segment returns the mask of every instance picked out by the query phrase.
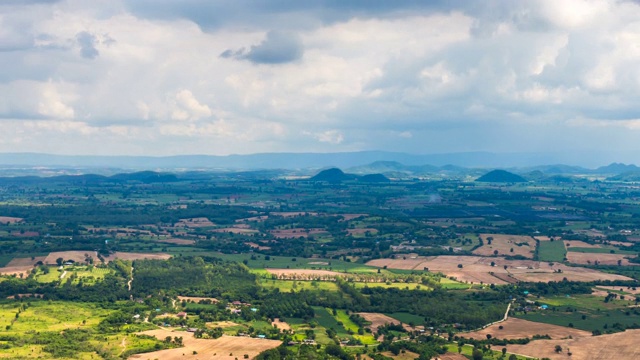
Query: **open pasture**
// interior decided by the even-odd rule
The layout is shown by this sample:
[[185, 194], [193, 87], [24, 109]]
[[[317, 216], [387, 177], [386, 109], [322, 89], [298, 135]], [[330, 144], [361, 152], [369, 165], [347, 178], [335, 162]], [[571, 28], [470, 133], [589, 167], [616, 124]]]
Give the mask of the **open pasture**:
[[[485, 256], [491, 256], [496, 255], [506, 255], [511, 256], [520, 255], [527, 258], [533, 258], [536, 247], [536, 241], [529, 236], [508, 235], [496, 234], [482, 234], [480, 235], [484, 242], [482, 246], [473, 251], [473, 254]], [[490, 237], [493, 240], [489, 241]]]
[[224, 335], [217, 339], [198, 339], [194, 338], [192, 333], [182, 331], [178, 332], [160, 329], [142, 332], [142, 334], [153, 336], [163, 341], [167, 336], [175, 337], [177, 336], [183, 338], [184, 347], [164, 350], [142, 354], [133, 355], [128, 359], [138, 359], [151, 360], [155, 359], [172, 360], [195, 359], [211, 359], [228, 360], [243, 359], [245, 354], [250, 358], [253, 358], [263, 351], [279, 346], [282, 342], [274, 340], [252, 338], [248, 337], [237, 337]]
[[161, 239], [155, 240], [156, 242], [173, 244], [184, 245], [191, 245], [195, 244], [195, 240], [186, 239], [170, 238], [163, 238], [165, 239]]
[[[468, 333], [463, 333], [459, 336], [480, 340], [486, 340], [488, 334], [494, 338], [501, 339], [512, 339], [531, 338], [535, 335], [548, 335], [553, 339], [562, 339], [570, 337], [576, 338], [579, 337], [587, 337], [593, 335], [589, 332], [562, 326], [534, 322], [516, 318], [509, 318], [506, 321], [492, 325], [484, 329]], [[503, 328], [499, 329], [501, 325]]]
[[[508, 352], [516, 353], [538, 358], [560, 359], [585, 360], [606, 360], [629, 359], [636, 359], [640, 358], [640, 347], [637, 346], [637, 342], [640, 337], [640, 330], [629, 330], [621, 333], [611, 334], [592, 337], [583, 337], [571, 339], [557, 340], [537, 340], [525, 345], [507, 345], [506, 347]], [[558, 353], [554, 350], [557, 344], [561, 347], [562, 351]], [[568, 356], [568, 349], [573, 355]]]
[[540, 261], [560, 262], [564, 261], [567, 251], [563, 242], [558, 240], [552, 241], [541, 241], [538, 247], [538, 257]]

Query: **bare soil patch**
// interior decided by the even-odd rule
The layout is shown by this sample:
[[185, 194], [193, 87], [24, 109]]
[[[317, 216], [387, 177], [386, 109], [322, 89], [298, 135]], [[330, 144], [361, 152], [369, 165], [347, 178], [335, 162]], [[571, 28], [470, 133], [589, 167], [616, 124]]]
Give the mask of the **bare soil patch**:
[[[554, 325], [540, 323], [514, 318], [510, 318], [505, 321], [498, 324], [492, 325], [482, 330], [460, 335], [464, 337], [481, 340], [486, 340], [487, 333], [491, 335], [495, 338], [502, 339], [519, 339], [528, 337], [531, 338], [535, 335], [548, 335], [553, 339], [564, 339], [570, 336], [574, 338], [581, 337], [588, 337], [592, 335], [590, 332]], [[498, 329], [501, 325], [504, 329]]]
[[569, 262], [579, 264], [596, 264], [596, 260], [600, 265], [618, 265], [618, 261], [620, 260], [620, 265], [635, 265], [631, 263], [626, 259], [633, 256], [631, 255], [617, 254], [595, 253], [587, 253], [573, 252], [569, 251], [566, 256]]
[[166, 260], [172, 257], [171, 255], [162, 253], [135, 253], [117, 252], [105, 258], [106, 263], [116, 259], [125, 260], [134, 260], [149, 259]]
[[15, 258], [10, 261], [7, 265], [7, 267], [18, 267], [25, 266], [32, 267], [41, 260], [44, 264], [44, 261], [46, 257], [44, 256], [38, 256], [40, 257], [28, 258]]
[[[509, 352], [526, 355], [532, 357], [538, 358], [584, 360], [606, 360], [629, 359], [636, 359], [640, 358], [640, 347], [637, 346], [638, 339], [640, 339], [640, 330], [628, 330], [621, 333], [561, 340], [537, 340], [525, 345], [506, 345]], [[557, 353], [554, 351], [556, 345], [561, 346], [563, 352]], [[568, 353], [569, 349], [572, 354], [569, 358]]]
[[181, 219], [176, 223], [174, 227], [198, 228], [205, 227], [212, 227], [216, 225], [207, 218], [205, 217], [201, 217], [199, 218], [195, 218]]
[[[279, 346], [281, 341], [243, 337], [223, 336], [217, 339], [198, 339], [194, 338], [192, 333], [184, 332], [174, 332], [167, 330], [153, 330], [140, 333], [147, 335], [154, 336], [161, 340], [165, 339], [168, 336], [174, 337], [179, 336], [183, 337], [183, 341], [184, 347], [180, 348], [164, 350], [131, 356], [129, 359], [155, 359], [172, 360], [195, 359], [209, 359], [232, 360], [236, 358], [242, 359], [246, 353], [249, 358], [253, 358], [263, 351]], [[192, 355], [195, 350], [198, 355]]]
[[362, 217], [366, 217], [369, 215], [367, 214], [359, 214], [354, 213], [350, 214], [340, 214], [339, 216], [343, 217], [342, 221], [349, 221]]
[[86, 259], [89, 257], [93, 258], [95, 262], [98, 260], [96, 252], [92, 251], [66, 251], [62, 252], [52, 252], [45, 258], [43, 262], [50, 265], [55, 265], [57, 264], [56, 260], [61, 257], [65, 262], [69, 260], [73, 260], [74, 262], [85, 263]]
[[[482, 234], [480, 235], [484, 242], [484, 245], [473, 251], [473, 254], [485, 256], [493, 256], [497, 250], [497, 255], [507, 255], [511, 256], [520, 255], [528, 258], [532, 258], [535, 252], [536, 246], [535, 240], [529, 236], [508, 235], [496, 234]], [[493, 238], [490, 245], [488, 238]]]
[[252, 242], [246, 242], [245, 244], [253, 248], [255, 248], [259, 250], [269, 250], [272, 248], [268, 246], [263, 246], [259, 244]]
[[0, 275], [15, 275], [18, 277], [22, 276], [22, 277], [26, 278], [31, 270], [31, 267], [20, 266], [18, 267], [4, 267], [0, 268]]
[[379, 327], [381, 327], [387, 324], [400, 324], [400, 321], [397, 320], [381, 313], [374, 313], [360, 312], [362, 313], [356, 313], [367, 321], [371, 323], [370, 327], [372, 331], [377, 331]]
[[13, 217], [4, 216], [0, 216], [0, 223], [3, 224], [13, 224], [24, 221], [23, 220], [23, 218]]
[[281, 319], [276, 318], [272, 323], [272, 326], [274, 326], [281, 330], [291, 330], [291, 328], [289, 324], [280, 320]]
[[602, 286], [598, 285], [597, 288], [599, 289], [603, 289], [611, 291], [621, 291], [627, 293], [636, 295], [640, 294], [640, 287], [637, 287], [634, 289], [630, 287], [622, 286]]

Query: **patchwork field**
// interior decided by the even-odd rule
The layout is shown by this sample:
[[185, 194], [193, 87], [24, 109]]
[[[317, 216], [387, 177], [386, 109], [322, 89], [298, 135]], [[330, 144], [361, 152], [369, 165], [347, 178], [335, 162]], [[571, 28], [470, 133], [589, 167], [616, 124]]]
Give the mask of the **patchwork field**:
[[[510, 256], [520, 255], [527, 258], [533, 258], [536, 247], [536, 241], [529, 236], [508, 235], [494, 234], [482, 234], [480, 235], [485, 244], [472, 252], [477, 255], [490, 256], [496, 255], [503, 256], [505, 255]], [[489, 238], [492, 238], [490, 245], [489, 243]]]
[[557, 263], [551, 263], [528, 260], [508, 260], [501, 258], [491, 258], [472, 256], [439, 256], [435, 257], [418, 257], [403, 259], [376, 259], [368, 262], [367, 265], [394, 269], [415, 270], [422, 270], [427, 269], [431, 272], [440, 272], [450, 277], [454, 277], [458, 280], [476, 283], [482, 282], [488, 284], [506, 284], [506, 281], [490, 274], [501, 274], [521, 281], [538, 282], [561, 281], [565, 278], [572, 281], [619, 280], [628, 280], [629, 278], [619, 275], [604, 273], [591, 269], [576, 267], [571, 267]]
[[[624, 332], [620, 333], [590, 337], [583, 337], [571, 339], [559, 340], [537, 340], [525, 345], [506, 345], [508, 352], [526, 355], [532, 357], [538, 358], [561, 359], [584, 360], [607, 360], [630, 359], [636, 359], [640, 358], [640, 347], [636, 346], [640, 336], [640, 330], [629, 330]], [[554, 350], [556, 346], [560, 346], [563, 350], [558, 353]], [[571, 356], [567, 356], [570, 350]]]
[[248, 358], [252, 358], [256, 356], [261, 352], [278, 346], [282, 343], [281, 341], [243, 337], [223, 336], [217, 339], [198, 339], [194, 338], [192, 333], [182, 331], [178, 332], [160, 329], [142, 332], [142, 334], [153, 336], [161, 340], [165, 339], [168, 336], [174, 337], [179, 336], [183, 337], [183, 341], [184, 347], [180, 348], [163, 350], [143, 354], [133, 355], [128, 359], [152, 359], [175, 360], [188, 358], [232, 360], [245, 358], [244, 355]]
[[[530, 338], [534, 335], [548, 335], [553, 339], [564, 339], [570, 336], [574, 338], [581, 337], [588, 337], [592, 335], [590, 332], [555, 325], [540, 323], [514, 318], [510, 318], [505, 321], [497, 324], [492, 325], [482, 330], [459, 335], [468, 338], [482, 340], [486, 339], [488, 334], [492, 335], [494, 338], [503, 339], [519, 339], [528, 337]], [[502, 325], [502, 329], [498, 328]]]
[[387, 324], [399, 324], [401, 322], [391, 317], [381, 313], [370, 313], [363, 312], [359, 313], [355, 313], [371, 323], [370, 327], [372, 331], [377, 331], [378, 328], [383, 326]]

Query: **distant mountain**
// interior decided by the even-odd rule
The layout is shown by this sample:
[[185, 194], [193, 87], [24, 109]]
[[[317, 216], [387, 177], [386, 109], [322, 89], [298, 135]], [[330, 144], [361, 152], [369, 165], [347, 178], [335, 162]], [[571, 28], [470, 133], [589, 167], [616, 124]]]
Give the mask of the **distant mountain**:
[[594, 172], [601, 174], [616, 174], [633, 173], [640, 172], [640, 168], [635, 165], [631, 164], [628, 165], [620, 163], [613, 163], [608, 165], [597, 168]]
[[474, 181], [481, 182], [485, 182], [506, 183], [527, 182], [527, 180], [520, 176], [516, 174], [503, 170], [494, 170], [489, 172]]
[[309, 179], [311, 181], [321, 181], [325, 182], [336, 183], [348, 180], [353, 180], [357, 177], [354, 175], [346, 174], [341, 170], [337, 168], [332, 168], [321, 171], [317, 174]]
[[379, 183], [390, 182], [391, 180], [382, 174], [368, 174], [360, 177], [359, 177], [358, 181], [362, 182], [375, 183]]
[[552, 165], [543, 165], [534, 167], [528, 170], [535, 171], [540, 171], [546, 174], [587, 174], [593, 172], [593, 170], [588, 169], [578, 166], [573, 166], [562, 164], [556, 164]]
[[[410, 166], [419, 166], [436, 167], [450, 165], [467, 168], [495, 168], [536, 166], [542, 164], [569, 162], [574, 164], [577, 160], [602, 163], [597, 155], [540, 153], [501, 153], [479, 152], [433, 154], [415, 154], [381, 151], [359, 151], [357, 152], [320, 153], [267, 153], [217, 156], [213, 155], [184, 155], [159, 157], [149, 156], [79, 156], [32, 153], [0, 153], [0, 165], [4, 167], [17, 166], [27, 167], [32, 166], [56, 168], [113, 168], [129, 170], [150, 170], [173, 169], [183, 170], [198, 169], [316, 169], [329, 167], [348, 168], [376, 162], [389, 162], [390, 171], [394, 162]], [[420, 171], [438, 170], [424, 168]]]

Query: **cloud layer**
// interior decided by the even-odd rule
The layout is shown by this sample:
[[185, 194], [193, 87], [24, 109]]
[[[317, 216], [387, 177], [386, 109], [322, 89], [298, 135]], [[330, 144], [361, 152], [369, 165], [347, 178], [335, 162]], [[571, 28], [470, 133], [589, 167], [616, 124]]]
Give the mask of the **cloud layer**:
[[219, 154], [288, 151], [343, 151], [377, 149], [422, 153], [474, 151], [520, 152], [525, 151], [610, 151], [631, 156], [640, 150], [640, 105], [640, 5], [632, 1], [473, 1], [451, 2], [401, 1], [370, 2], [352, 1], [239, 1], [101, 0], [88, 3], [80, 0], [34, 1], [0, 2], [0, 127], [0, 152], [30, 151], [79, 154]]

